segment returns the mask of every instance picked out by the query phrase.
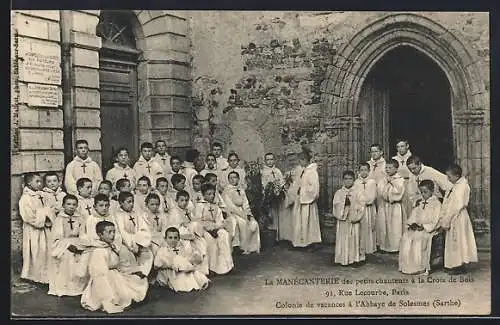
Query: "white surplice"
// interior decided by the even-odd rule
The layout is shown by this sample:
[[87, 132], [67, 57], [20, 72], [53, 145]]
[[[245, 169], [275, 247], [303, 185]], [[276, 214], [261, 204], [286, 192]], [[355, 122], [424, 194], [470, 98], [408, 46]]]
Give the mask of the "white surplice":
[[[405, 185], [406, 189], [402, 199], [403, 208], [405, 209], [405, 216], [409, 217], [411, 214], [413, 208], [413, 204], [410, 198], [410, 190], [408, 190], [408, 185], [411, 172], [409, 170], [406, 163], [408, 158], [413, 154], [409, 150], [403, 155], [398, 154], [392, 158], [399, 162], [398, 172], [405, 180]], [[407, 222], [403, 219], [403, 223]]]
[[376, 245], [376, 230], [377, 212], [376, 207], [377, 189], [377, 185], [374, 179], [358, 177], [354, 183], [354, 188], [357, 195], [356, 199], [359, 203], [361, 207], [363, 215], [360, 224], [361, 250], [363, 250], [365, 254], [372, 254], [377, 250]]
[[112, 190], [117, 192], [116, 186], [116, 182], [121, 179], [126, 179], [130, 181], [130, 187], [132, 191], [135, 187], [137, 180], [136, 174], [134, 169], [129, 166], [122, 167], [118, 163], [114, 163], [114, 167], [107, 171], [105, 179], [112, 182]]
[[45, 222], [47, 217], [53, 222], [55, 218], [54, 211], [51, 207], [45, 207], [43, 203], [44, 193], [40, 191], [34, 191], [27, 187], [24, 187], [23, 192], [19, 201], [19, 212], [23, 222], [22, 252], [23, 262], [21, 274], [21, 278], [41, 283], [48, 283], [48, 275], [50, 258], [49, 247], [49, 243], [51, 239], [51, 228], [45, 226]]
[[305, 247], [311, 244], [321, 242], [321, 236], [319, 216], [317, 201], [319, 197], [319, 177], [317, 171], [317, 163], [312, 163], [304, 168], [298, 181], [298, 191], [294, 205], [293, 214], [293, 234], [292, 243], [294, 247]]
[[102, 171], [99, 165], [89, 157], [84, 160], [77, 156], [74, 157], [74, 158], [66, 167], [64, 179], [64, 184], [66, 191], [70, 194], [77, 195], [78, 193], [76, 183], [80, 178], [87, 178], [91, 180], [92, 184], [92, 196], [96, 195], [100, 184], [103, 179]]
[[89, 273], [90, 279], [81, 297], [81, 304], [83, 308], [93, 311], [102, 310], [108, 313], [116, 313], [123, 312], [126, 307], [130, 306], [133, 301], [138, 302], [144, 300], [148, 289], [148, 282], [147, 278], [140, 278], [139, 276], [119, 271], [120, 258], [117, 249], [104, 242], [99, 240], [94, 242], [95, 247], [91, 249], [89, 264]]
[[177, 292], [188, 292], [194, 290], [201, 290], [207, 288], [210, 281], [203, 273], [199, 271], [197, 266], [202, 262], [202, 253], [198, 251], [191, 245], [183, 241], [179, 241], [176, 247], [170, 247], [165, 243], [159, 248], [154, 261], [154, 267], [158, 269], [156, 281], [160, 286], [167, 286]]
[[61, 187], [58, 187], [56, 191], [53, 190], [49, 188], [45, 187], [43, 190], [44, 196], [44, 206], [53, 208], [54, 210], [54, 214], [57, 215], [62, 209], [63, 200], [64, 198], [67, 194], [63, 191]]
[[417, 224], [423, 226], [424, 230], [409, 230], [405, 231], [401, 239], [399, 255], [399, 271], [406, 274], [418, 274], [426, 271], [430, 271], [430, 261], [432, 241], [433, 234], [439, 223], [441, 204], [435, 196], [432, 196], [428, 199], [420, 202], [418, 206], [413, 209], [411, 214], [406, 223], [406, 227], [412, 224]]
[[380, 159], [376, 161], [372, 158], [368, 161], [367, 162], [370, 166], [370, 172], [368, 177], [375, 180], [377, 183], [383, 178], [386, 176], [385, 169], [386, 163], [385, 158], [381, 157]]
[[342, 265], [347, 265], [365, 260], [365, 253], [363, 249], [361, 249], [360, 228], [360, 221], [363, 217], [363, 210], [359, 208], [362, 206], [356, 201], [357, 197], [356, 190], [352, 187], [348, 189], [344, 186], [336, 191], [333, 200], [333, 215], [337, 220], [335, 250], [335, 263], [338, 263]]
[[151, 159], [147, 162], [141, 154], [139, 158], [133, 167], [137, 181], [144, 176], [148, 177], [150, 181], [153, 188], [156, 186], [156, 180], [161, 177], [165, 176], [163, 167], [155, 159]]
[[288, 240], [292, 242], [293, 238], [294, 224], [293, 226], [294, 218], [293, 213], [294, 209], [294, 205], [297, 200], [297, 195], [300, 177], [303, 169], [300, 165], [298, 165], [287, 173], [291, 178], [292, 181], [285, 195], [285, 199], [280, 206], [279, 211], [278, 236], [279, 240]]
[[221, 170], [221, 176], [219, 180], [218, 178], [220, 192], [223, 192], [225, 188], [229, 183], [228, 181], [228, 177], [229, 173], [233, 172], [233, 171], [238, 173], [239, 177], [239, 185], [243, 190], [247, 190], [246, 174], [245, 170], [242, 168], [238, 166], [235, 168], [228, 166], [227, 167]]
[[74, 253], [69, 251], [68, 248], [71, 244], [78, 249], [84, 251], [90, 243], [85, 238], [85, 220], [80, 215], [69, 215], [60, 211], [54, 222], [52, 232], [52, 241], [50, 249], [50, 254], [52, 259], [49, 277], [49, 289], [48, 294], [58, 296], [74, 296], [81, 295], [89, 280], [86, 271], [88, 260], [85, 253]]
[[467, 209], [470, 193], [470, 187], [466, 178], [462, 177], [452, 186], [452, 188], [446, 192], [441, 211], [441, 225], [446, 228], [450, 227], [446, 232], [445, 242], [444, 265], [447, 269], [461, 266], [469, 263], [478, 261], [476, 243], [472, 225]]
[[382, 178], [377, 185], [377, 190], [380, 200], [380, 204], [378, 207], [378, 218], [376, 226], [377, 234], [377, 239], [381, 250], [389, 252], [395, 252], [399, 251], [400, 240], [403, 233], [403, 223], [405, 211], [402, 205], [402, 199], [405, 189], [405, 180], [397, 173], [391, 176], [387, 176]]
[[446, 175], [429, 166], [421, 164], [421, 169], [418, 175], [411, 173], [408, 182], [407, 188], [408, 192], [408, 196], [413, 206], [415, 206], [418, 200], [421, 200], [422, 198], [421, 194], [418, 188], [418, 184], [423, 180], [430, 180], [434, 182], [434, 194], [438, 199], [443, 197], [440, 191], [441, 190], [445, 192], [452, 188], [453, 184], [449, 181]]
[[232, 246], [239, 246], [243, 251], [248, 253], [253, 252], [260, 252], [260, 233], [258, 224], [254, 217], [250, 218], [248, 217], [252, 215], [247, 197], [244, 190], [238, 186], [234, 186], [228, 184], [222, 194], [222, 198], [225, 202], [228, 215], [229, 222], [233, 228], [231, 231], [234, 235], [232, 239]]
[[[271, 182], [275, 182], [279, 186], [284, 186], [284, 178], [281, 171], [277, 167], [273, 166], [273, 167], [264, 166], [261, 171], [261, 180], [263, 191], [265, 191], [267, 184]], [[276, 230], [276, 239], [279, 240], [279, 220], [280, 208], [283, 202], [278, 201], [276, 202], [271, 202], [270, 211], [268, 212], [270, 216], [272, 221], [272, 225], [269, 225], [269, 229]]]
[[171, 157], [166, 151], [165, 154], [163, 156], [158, 153], [156, 153], [156, 154], [152, 159], [156, 160], [162, 167], [165, 175], [171, 172], [171, 168], [170, 161]]
[[[209, 269], [218, 274], [227, 274], [234, 266], [234, 264], [231, 253], [231, 244], [228, 231], [224, 227], [224, 221], [221, 209], [214, 203], [210, 203], [204, 200], [197, 204], [194, 210], [192, 221], [198, 222], [201, 226], [201, 231], [203, 232], [203, 236], [207, 244], [207, 248], [209, 259]], [[217, 237], [213, 238], [206, 230], [213, 230], [217, 228]]]
[[91, 197], [85, 198], [81, 196], [78, 194], [76, 196], [78, 200], [78, 206], [76, 211], [76, 215], [77, 214], [81, 216], [85, 219], [92, 215], [95, 211], [93, 205], [94, 207], [94, 199]]

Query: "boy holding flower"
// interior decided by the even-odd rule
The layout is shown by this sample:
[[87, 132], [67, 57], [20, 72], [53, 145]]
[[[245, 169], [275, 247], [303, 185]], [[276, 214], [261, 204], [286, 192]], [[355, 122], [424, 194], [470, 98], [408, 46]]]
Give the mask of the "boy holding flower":
[[272, 223], [269, 227], [269, 229], [276, 230], [276, 240], [279, 239], [278, 233], [279, 225], [279, 211], [281, 200], [279, 199], [284, 185], [284, 178], [282, 172], [275, 165], [274, 153], [266, 153], [264, 157], [265, 163], [261, 171], [261, 176], [262, 186], [264, 193], [264, 200], [268, 202], [266, 214], [267, 213], [272, 221]]

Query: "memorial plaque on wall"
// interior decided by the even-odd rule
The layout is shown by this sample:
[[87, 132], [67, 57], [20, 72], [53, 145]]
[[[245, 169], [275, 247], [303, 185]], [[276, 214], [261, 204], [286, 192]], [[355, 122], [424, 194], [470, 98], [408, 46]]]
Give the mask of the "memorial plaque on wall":
[[32, 84], [28, 84], [28, 105], [30, 106], [59, 107], [58, 98], [58, 86], [50, 85]]
[[61, 76], [60, 57], [56, 55], [45, 55], [41, 53], [31, 52], [27, 52], [24, 56], [21, 66], [22, 66], [22, 80], [28, 82], [32, 82], [54, 84], [61, 84]]

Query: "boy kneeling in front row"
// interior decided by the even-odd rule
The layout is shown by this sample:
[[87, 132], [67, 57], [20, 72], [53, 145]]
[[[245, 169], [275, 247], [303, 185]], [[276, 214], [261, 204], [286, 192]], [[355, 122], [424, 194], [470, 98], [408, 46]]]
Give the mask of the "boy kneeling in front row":
[[115, 235], [116, 229], [114, 224], [109, 221], [99, 221], [95, 229], [99, 239], [94, 242], [89, 261], [89, 270], [90, 280], [82, 294], [81, 301], [82, 307], [91, 311], [102, 310], [108, 313], [116, 313], [124, 311], [125, 308], [131, 305], [132, 301], [139, 302], [145, 299], [148, 288], [148, 283], [147, 278], [132, 274], [128, 274], [118, 270], [119, 262], [119, 253], [114, 244]]
[[154, 267], [158, 269], [158, 273], [156, 277], [156, 283], [162, 286], [167, 286], [177, 292], [188, 292], [194, 290], [202, 290], [207, 288], [210, 280], [201, 272], [196, 270], [203, 260], [202, 253], [184, 241], [180, 240], [179, 230], [174, 227], [168, 227], [165, 232], [165, 241], [158, 250], [154, 262]]

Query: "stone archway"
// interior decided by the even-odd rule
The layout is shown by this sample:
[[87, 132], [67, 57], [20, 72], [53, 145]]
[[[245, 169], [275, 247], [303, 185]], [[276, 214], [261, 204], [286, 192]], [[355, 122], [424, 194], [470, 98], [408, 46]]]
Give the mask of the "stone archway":
[[[362, 128], [359, 103], [360, 92], [366, 77], [374, 65], [389, 51], [400, 46], [410, 46], [423, 53], [433, 60], [444, 72], [450, 84], [454, 151], [454, 158], [464, 169], [468, 176], [471, 187], [470, 211], [478, 218], [489, 218], [490, 214], [489, 200], [490, 196], [489, 123], [489, 101], [485, 81], [479, 74], [478, 59], [468, 47], [466, 43], [437, 23], [425, 17], [415, 14], [404, 13], [400, 14], [390, 14], [368, 25], [353, 36], [351, 40], [340, 49], [327, 72], [327, 78], [322, 85], [322, 108], [325, 115], [324, 127], [336, 133], [341, 143], [337, 146], [338, 150], [327, 154], [339, 162], [330, 175], [339, 175], [342, 169], [354, 169], [360, 161]], [[327, 188], [329, 198], [334, 192], [335, 188]]]

